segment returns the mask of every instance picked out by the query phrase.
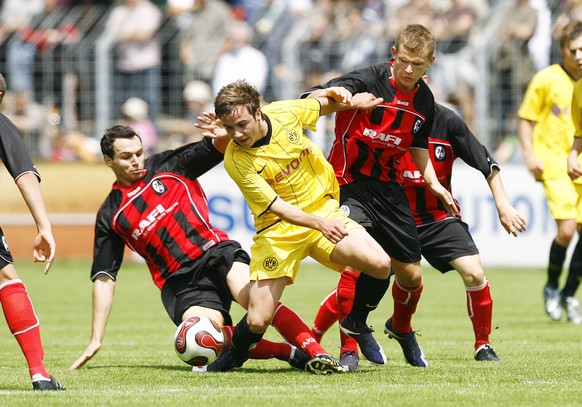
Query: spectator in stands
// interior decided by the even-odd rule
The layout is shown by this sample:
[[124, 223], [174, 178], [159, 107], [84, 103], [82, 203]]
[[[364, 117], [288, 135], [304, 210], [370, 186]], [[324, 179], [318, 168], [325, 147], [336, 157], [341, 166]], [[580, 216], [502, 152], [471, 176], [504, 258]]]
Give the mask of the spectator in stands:
[[158, 140], [158, 136], [156, 128], [153, 122], [149, 118], [148, 110], [149, 110], [147, 102], [142, 99], [135, 97], [131, 97], [125, 101], [121, 107], [121, 111], [123, 115], [123, 125], [130, 127], [139, 135], [142, 141], [143, 146], [145, 153], [154, 153], [155, 151]]
[[0, 23], [5, 44], [6, 72], [12, 91], [29, 93], [28, 98], [34, 98], [34, 70], [33, 68], [36, 51], [36, 44], [27, 41], [27, 32], [32, 29], [31, 22], [34, 17], [43, 13], [45, 8], [45, 0], [31, 0], [27, 1], [15, 0], [4, 0], [1, 5], [0, 18]]
[[196, 80], [188, 83], [183, 91], [183, 97], [187, 110], [183, 118], [165, 121], [164, 131], [168, 136], [166, 145], [162, 149], [174, 149], [186, 144], [203, 139], [202, 130], [193, 124], [198, 122], [198, 117], [203, 115], [203, 112], [214, 112], [212, 92], [210, 85], [203, 81]]
[[474, 106], [473, 93], [475, 83], [478, 77], [477, 68], [474, 61], [474, 49], [469, 42], [473, 29], [478, 21], [477, 11], [470, 5], [464, 5], [462, 0], [452, 0], [452, 4], [448, 10], [438, 13], [432, 24], [434, 34], [437, 41], [437, 48], [438, 54], [431, 68], [432, 83], [431, 87], [439, 99], [452, 104], [460, 110], [465, 121], [470, 128], [474, 128]]
[[258, 90], [261, 94], [265, 92], [268, 78], [268, 62], [266, 57], [262, 52], [251, 45], [253, 34], [252, 28], [246, 22], [240, 21], [235, 21], [230, 25], [227, 37], [225, 39], [223, 45], [222, 52], [218, 58], [214, 71], [212, 83], [213, 94], [216, 95], [223, 86], [240, 79], [244, 79]]
[[[517, 118], [516, 114], [520, 99], [535, 71], [528, 49], [528, 41], [533, 36], [537, 23], [537, 11], [529, 5], [529, 0], [513, 0], [515, 1], [499, 3], [492, 9], [488, 19], [498, 26], [495, 31], [496, 37], [491, 43], [492, 47], [490, 54], [491, 86], [494, 91], [491, 100], [490, 110], [493, 117], [497, 118], [498, 127], [495, 132], [500, 138], [493, 140], [494, 147], [499, 148], [501, 143], [511, 143], [510, 139], [515, 139], [517, 131]], [[504, 161], [495, 152], [494, 157]]]
[[228, 33], [228, 29], [233, 21], [230, 8], [221, 0], [196, 0], [190, 10], [190, 22], [187, 28], [181, 32], [180, 53], [180, 59], [185, 68], [185, 83], [194, 80], [202, 80], [208, 83], [212, 82], [214, 68], [220, 53], [222, 44]]
[[378, 30], [374, 30], [377, 26], [371, 22], [366, 22], [363, 12], [364, 8], [362, 4], [348, 5], [342, 16], [337, 20], [336, 27], [340, 44], [339, 55], [341, 56], [339, 68], [341, 72], [349, 72], [369, 65], [371, 61], [379, 61], [380, 37]]
[[161, 48], [156, 35], [162, 23], [162, 13], [158, 7], [148, 0], [125, 0], [113, 8], [105, 26], [105, 32], [115, 36], [118, 55], [114, 81], [115, 82], [114, 105], [115, 113], [119, 112], [120, 106], [123, 102], [131, 97], [140, 97], [149, 104], [149, 118], [156, 122], [159, 112], [160, 86]]

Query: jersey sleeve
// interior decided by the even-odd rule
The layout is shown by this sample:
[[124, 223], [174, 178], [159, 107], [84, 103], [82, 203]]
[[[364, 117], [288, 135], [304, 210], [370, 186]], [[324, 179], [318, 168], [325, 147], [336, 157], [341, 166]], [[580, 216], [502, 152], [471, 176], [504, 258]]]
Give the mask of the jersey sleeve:
[[533, 77], [528, 86], [525, 93], [521, 104], [518, 110], [517, 114], [520, 119], [536, 122], [540, 120], [540, 117], [544, 109], [543, 102], [549, 98], [546, 95], [546, 89], [544, 85], [548, 81], [544, 81], [541, 73], [538, 73]]
[[572, 105], [571, 113], [573, 122], [575, 127], [575, 137], [582, 137], [582, 80], [579, 80], [575, 85], [573, 94]]
[[371, 92], [373, 82], [377, 80], [378, 75], [375, 71], [381, 68], [383, 64], [380, 64], [356, 70], [337, 77], [330, 80], [324, 84], [316, 86], [304, 92], [300, 96], [300, 98], [306, 98], [311, 93], [316, 90], [329, 88], [330, 87], [340, 86], [345, 88], [353, 94], [364, 92]]
[[21, 176], [27, 173], [34, 173], [40, 182], [40, 176], [24, 143], [16, 127], [4, 114], [0, 113], [0, 158], [10, 174], [15, 181]]
[[146, 167], [153, 168], [155, 172], [161, 172], [168, 171], [176, 173], [190, 179], [196, 179], [214, 167], [223, 160], [223, 155], [214, 145], [210, 138], [205, 138], [200, 141], [183, 146], [177, 149], [154, 155], [147, 160]]
[[113, 195], [112, 192], [98, 212], [96, 220], [95, 229], [94, 247], [93, 262], [91, 270], [91, 280], [94, 281], [100, 276], [107, 275], [115, 280], [122, 263], [125, 245], [123, 239], [116, 233], [112, 230], [112, 219], [114, 210], [111, 204]]
[[476, 137], [470, 130], [464, 121], [454, 112], [447, 108], [444, 116], [447, 123], [447, 134], [449, 135], [451, 144], [456, 156], [460, 158], [470, 166], [483, 174], [485, 178], [489, 178], [494, 167], [499, 168], [498, 164], [486, 148]]

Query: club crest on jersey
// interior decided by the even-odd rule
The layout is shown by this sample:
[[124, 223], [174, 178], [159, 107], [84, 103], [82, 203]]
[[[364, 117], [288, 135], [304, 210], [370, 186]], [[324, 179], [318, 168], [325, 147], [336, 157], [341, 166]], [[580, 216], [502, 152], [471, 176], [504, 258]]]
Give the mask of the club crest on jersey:
[[444, 161], [446, 158], [446, 152], [444, 147], [440, 145], [436, 145], [434, 151], [434, 156], [436, 161]]
[[275, 270], [278, 266], [278, 261], [276, 258], [272, 257], [267, 257], [263, 262], [263, 266], [265, 270], [270, 271], [271, 271]]
[[154, 180], [152, 183], [152, 187], [156, 193], [160, 194], [164, 193], [166, 189], [163, 183], [159, 180]]
[[293, 131], [295, 130], [288, 132], [288, 138], [289, 142], [294, 144], [298, 142], [299, 141], [299, 137], [297, 131]]
[[424, 122], [420, 119], [417, 119], [413, 127], [413, 134], [416, 134], [419, 130], [423, 123]]
[[346, 205], [341, 205], [339, 209], [342, 214], [349, 217], [350, 213], [350, 208]]

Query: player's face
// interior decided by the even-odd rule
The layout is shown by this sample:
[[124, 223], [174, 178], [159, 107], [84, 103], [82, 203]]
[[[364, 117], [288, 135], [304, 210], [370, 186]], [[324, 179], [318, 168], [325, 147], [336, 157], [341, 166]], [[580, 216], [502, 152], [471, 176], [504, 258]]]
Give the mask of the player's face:
[[392, 53], [394, 58], [393, 67], [393, 75], [398, 88], [405, 92], [413, 91], [415, 85], [435, 59], [434, 55], [429, 57], [424, 50], [418, 51], [413, 51], [401, 46], [399, 50], [392, 46]]
[[264, 122], [262, 119], [260, 109], [252, 115], [245, 106], [240, 106], [230, 114], [222, 119], [221, 118], [222, 123], [230, 138], [237, 144], [245, 148], [251, 147], [254, 143], [264, 137], [266, 134], [264, 130]]
[[[577, 71], [575, 74], [576, 78], [579, 78], [582, 73], [582, 35], [569, 42], [569, 52], [566, 58], [570, 58], [572, 60], [573, 64], [577, 69]], [[566, 65], [567, 61], [564, 61]]]
[[145, 157], [142, 143], [139, 138], [136, 136], [129, 139], [121, 138], [115, 140], [113, 144], [114, 150], [114, 155], [113, 159], [106, 156], [104, 158], [105, 162], [113, 171], [119, 184], [129, 186], [142, 178], [143, 174]]

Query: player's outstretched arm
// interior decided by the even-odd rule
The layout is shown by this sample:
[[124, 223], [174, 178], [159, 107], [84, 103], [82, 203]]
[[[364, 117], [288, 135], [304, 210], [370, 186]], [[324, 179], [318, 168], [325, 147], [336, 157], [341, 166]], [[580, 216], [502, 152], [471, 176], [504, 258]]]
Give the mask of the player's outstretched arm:
[[16, 183], [20, 191], [22, 196], [28, 207], [37, 227], [38, 233], [34, 241], [33, 250], [33, 258], [34, 262], [45, 262], [45, 269], [44, 273], [47, 274], [51, 267], [55, 256], [56, 244], [53, 236], [50, 222], [48, 217], [37, 175], [31, 172], [22, 175], [16, 179]]
[[321, 105], [321, 115], [327, 115], [338, 111], [345, 110], [359, 109], [367, 111], [371, 110], [384, 100], [376, 97], [370, 93], [360, 93], [353, 96], [350, 91], [342, 87], [331, 87], [324, 89], [318, 90], [308, 96], [311, 98], [315, 96]]
[[92, 336], [89, 344], [82, 355], [70, 366], [70, 370], [78, 369], [84, 366], [91, 358], [95, 356], [100, 349], [102, 344], [108, 319], [112, 308], [116, 282], [108, 276], [102, 276], [95, 280], [93, 288], [93, 313]]
[[491, 176], [487, 180], [490, 189], [492, 193], [497, 210], [500, 222], [509, 235], [510, 233], [517, 237], [518, 232], [522, 232], [526, 231], [526, 219], [512, 206], [511, 206], [507, 197], [498, 169], [494, 168]]

